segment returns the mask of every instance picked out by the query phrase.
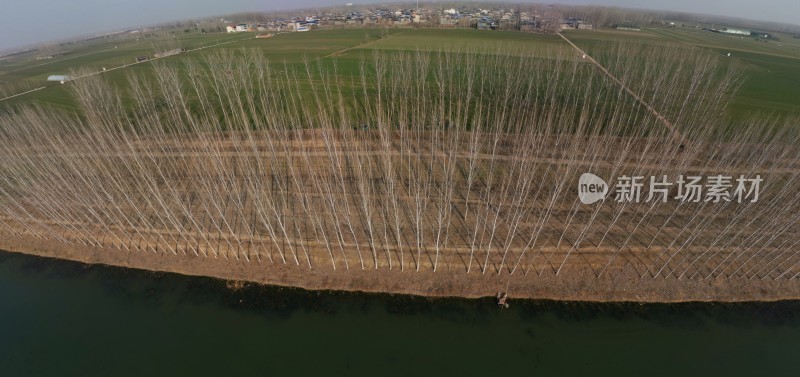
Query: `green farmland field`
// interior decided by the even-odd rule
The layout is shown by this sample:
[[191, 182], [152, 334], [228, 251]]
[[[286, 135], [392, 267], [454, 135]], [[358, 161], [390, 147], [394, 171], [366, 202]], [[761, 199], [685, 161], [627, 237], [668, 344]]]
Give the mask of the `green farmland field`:
[[[56, 74], [82, 74], [107, 70], [102, 77], [122, 88], [130, 75], [147, 75], [152, 69], [152, 61], [133, 65], [136, 57], [142, 55], [152, 56], [155, 51], [178, 47], [189, 50], [182, 54], [161, 59], [160, 63], [179, 68], [189, 63], [202, 63], [211, 55], [254, 51], [265, 56], [273, 67], [284, 65], [301, 68], [307, 63], [332, 69], [346, 81], [359, 77], [362, 63], [376, 52], [392, 54], [413, 54], [419, 51], [457, 50], [464, 53], [490, 50], [523, 58], [547, 58], [575, 53], [570, 46], [558, 36], [527, 33], [454, 29], [351, 29], [347, 30], [320, 30], [303, 33], [282, 33], [270, 38], [256, 39], [254, 33], [219, 34], [183, 33], [166, 34], [148, 38], [127, 36], [108, 41], [83, 42], [61, 48], [63, 54], [44, 60], [35, 60], [31, 54], [10, 57], [0, 61], [0, 97], [6, 97], [44, 86], [48, 88], [0, 101], [0, 108], [24, 104], [54, 105], [68, 109], [76, 106], [69, 94], [69, 86], [46, 82], [47, 75]], [[613, 58], [611, 51], [620, 46], [634, 46], [627, 50], [635, 54], [639, 46], [679, 45], [721, 57], [721, 64], [736, 65], [740, 88], [726, 111], [726, 116], [735, 119], [757, 114], [788, 116], [800, 113], [800, 41], [787, 37], [767, 42], [717, 34], [686, 28], [670, 29], [644, 29], [640, 32], [596, 31], [573, 31], [564, 33], [573, 42], [603, 63]]]
[[732, 119], [738, 119], [758, 114], [764, 116], [785, 116], [800, 115], [800, 41], [788, 36], [778, 36], [778, 40], [766, 41], [748, 37], [740, 37], [687, 28], [673, 28], [671, 29], [643, 29], [639, 32], [629, 31], [577, 31], [565, 33], [573, 42], [593, 55], [599, 55], [620, 45], [646, 46], [677, 45], [698, 49], [721, 57], [723, 64], [736, 65], [741, 87], [732, 100], [726, 114]]

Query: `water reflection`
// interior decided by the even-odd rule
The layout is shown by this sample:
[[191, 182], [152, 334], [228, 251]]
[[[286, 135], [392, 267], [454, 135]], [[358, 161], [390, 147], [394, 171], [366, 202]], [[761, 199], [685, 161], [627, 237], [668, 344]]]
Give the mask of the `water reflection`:
[[233, 375], [242, 374], [415, 375], [524, 373], [541, 372], [545, 374], [673, 374], [686, 372], [718, 374], [789, 373], [799, 367], [796, 355], [800, 345], [800, 302], [721, 304], [697, 303], [674, 304], [592, 303], [511, 300], [511, 310], [498, 310], [492, 298], [478, 300], [429, 298], [398, 295], [310, 291], [250, 284], [233, 290], [222, 280], [82, 264], [0, 252], [0, 369], [3, 375], [89, 375], [210, 374]]

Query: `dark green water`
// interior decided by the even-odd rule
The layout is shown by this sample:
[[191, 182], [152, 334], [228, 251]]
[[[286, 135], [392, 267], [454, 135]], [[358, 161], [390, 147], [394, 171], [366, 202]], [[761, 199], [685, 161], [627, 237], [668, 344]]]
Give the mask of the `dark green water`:
[[798, 375], [800, 371], [800, 303], [651, 305], [564, 303], [545, 301], [513, 301], [511, 310], [498, 310], [491, 300], [428, 299], [403, 296], [327, 293], [253, 286], [234, 292], [217, 280], [86, 265], [0, 252], [0, 376], [99, 376], [204, 375], [227, 376], [340, 375], [344, 376], [423, 375], [590, 375], [597, 376], [638, 375]]

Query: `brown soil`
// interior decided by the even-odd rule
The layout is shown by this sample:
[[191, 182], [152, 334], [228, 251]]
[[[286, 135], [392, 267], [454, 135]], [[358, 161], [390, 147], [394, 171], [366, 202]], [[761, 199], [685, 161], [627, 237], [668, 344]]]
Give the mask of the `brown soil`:
[[[660, 176], [676, 165], [682, 175], [709, 165], [728, 173], [770, 171], [769, 181], [775, 188], [790, 180], [800, 169], [791, 152], [751, 165], [746, 157], [720, 167], [710, 152], [725, 146], [699, 146], [696, 155], [677, 154], [670, 160], [643, 161], [646, 138], [628, 146], [627, 139], [612, 137], [601, 140], [613, 150], [629, 150], [621, 157], [595, 161], [572, 157], [560, 138], [552, 136], [524, 172], [514, 171], [509, 163], [519, 159], [512, 136], [498, 142], [498, 153], [475, 152], [475, 181], [467, 181], [468, 154], [454, 153], [452, 171], [445, 170], [437, 153], [424, 141], [384, 148], [372, 133], [365, 132], [358, 143], [335, 140], [335, 152], [324, 152], [320, 131], [299, 131], [280, 138], [283, 151], [272, 155], [263, 144], [259, 153], [250, 153], [230, 139], [216, 140], [212, 153], [193, 155], [197, 141], [144, 140], [129, 151], [149, 145], [160, 146], [146, 159], [136, 160], [145, 167], [136, 171], [103, 169], [130, 163], [127, 155], [106, 151], [98, 167], [90, 158], [86, 173], [66, 174], [53, 169], [59, 179], [34, 181], [18, 188], [19, 203], [0, 216], [0, 249], [84, 262], [215, 277], [231, 281], [326, 289], [465, 297], [491, 296], [506, 290], [512, 297], [607, 301], [727, 301], [800, 299], [800, 255], [794, 248], [798, 239], [796, 208], [787, 190], [769, 189], [757, 204], [651, 203], [579, 205], [575, 193], [579, 173], [589, 170], [610, 178], [615, 168], [647, 176]], [[50, 167], [51, 152], [44, 148], [20, 146], [4, 151], [9, 155], [22, 155]], [[532, 176], [530, 196], [515, 202], [514, 190], [502, 191], [503, 183], [517, 188], [517, 176]], [[420, 188], [427, 180], [429, 187], [442, 187], [450, 176], [454, 194]], [[551, 196], [551, 184], [539, 193], [538, 183], [563, 182], [565, 189]], [[59, 159], [83, 158], [79, 147]], [[217, 164], [231, 175], [207, 174]], [[331, 159], [344, 161], [345, 168], [333, 169]], [[387, 176], [396, 179], [395, 189], [388, 189]], [[269, 161], [273, 165], [257, 169], [259, 162]], [[250, 188], [252, 178], [264, 185]], [[492, 190], [486, 189], [489, 179], [495, 182]]]
[[340, 269], [335, 270], [324, 264], [309, 270], [307, 266], [277, 262], [239, 260], [157, 252], [77, 245], [66, 245], [58, 241], [37, 239], [29, 236], [0, 238], [0, 249], [34, 255], [71, 260], [94, 264], [101, 264], [232, 280], [232, 286], [239, 287], [245, 281], [265, 284], [298, 287], [313, 290], [337, 290], [392, 293], [428, 296], [452, 296], [472, 298], [493, 296], [499, 291], [508, 292], [511, 298], [600, 301], [674, 302], [689, 301], [765, 301], [800, 299], [800, 285], [797, 280], [768, 280], [737, 278], [721, 278], [697, 280], [679, 279], [674, 277], [642, 278], [631, 268], [625, 268], [599, 278], [578, 274], [555, 275], [546, 271], [541, 276], [535, 273], [510, 275], [504, 274], [439, 270], [435, 272], [425, 270], [417, 272], [410, 268], [406, 271], [352, 267], [348, 270]]

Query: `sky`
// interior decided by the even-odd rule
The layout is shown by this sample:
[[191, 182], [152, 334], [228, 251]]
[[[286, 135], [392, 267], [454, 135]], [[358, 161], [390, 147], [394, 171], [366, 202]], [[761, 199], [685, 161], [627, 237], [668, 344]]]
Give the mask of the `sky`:
[[[129, 27], [202, 17], [229, 14], [245, 11], [266, 11], [282, 9], [295, 9], [314, 6], [342, 5], [346, 2], [363, 3], [357, 0], [0, 0], [0, 51], [22, 46], [37, 44], [79, 36], [111, 31]], [[800, 0], [580, 0], [545, 0], [531, 1], [521, 0], [526, 2], [604, 5], [701, 13], [800, 24]], [[432, 4], [421, 0], [420, 4]]]

